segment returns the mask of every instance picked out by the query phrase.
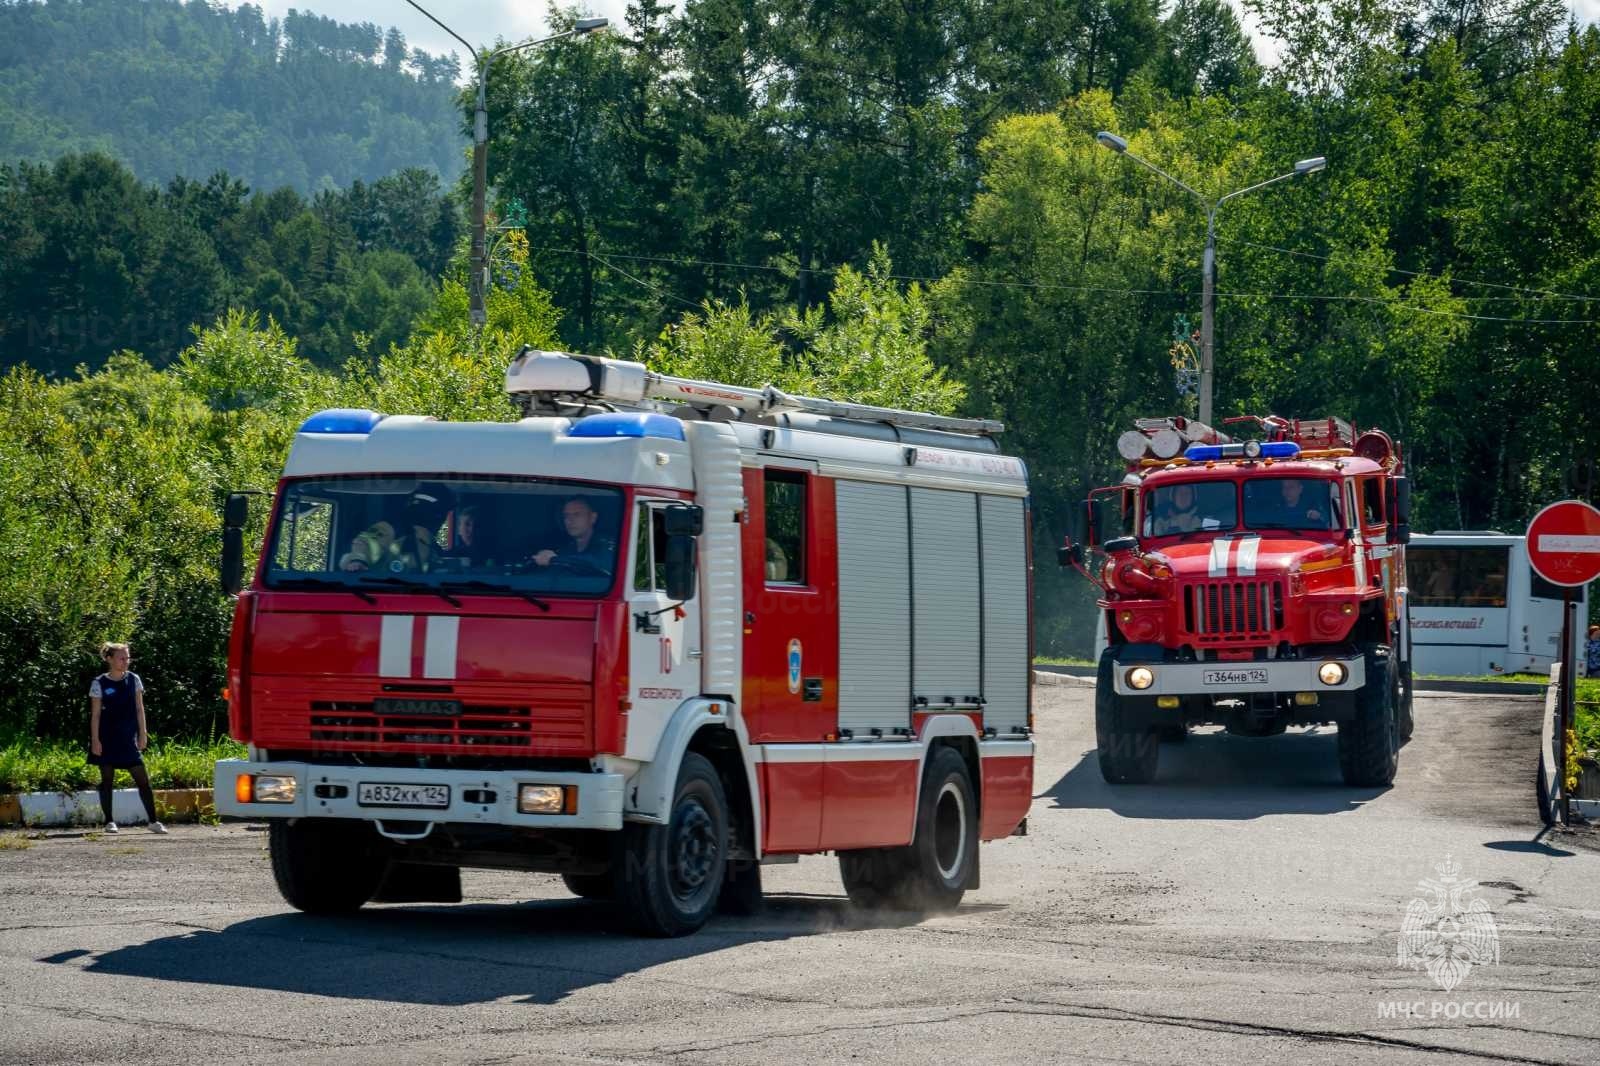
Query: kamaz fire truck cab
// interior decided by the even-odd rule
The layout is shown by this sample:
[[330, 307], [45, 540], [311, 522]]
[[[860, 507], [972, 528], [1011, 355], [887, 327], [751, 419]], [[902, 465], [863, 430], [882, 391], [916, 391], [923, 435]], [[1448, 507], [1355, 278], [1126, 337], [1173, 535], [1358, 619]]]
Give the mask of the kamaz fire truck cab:
[[[1161, 739], [1182, 739], [1190, 725], [1219, 724], [1238, 736], [1274, 736], [1292, 725], [1337, 724], [1341, 774], [1351, 785], [1388, 785], [1396, 772], [1399, 746], [1412, 730], [1404, 555], [1409, 503], [1399, 452], [1389, 437], [1376, 429], [1357, 434], [1340, 419], [1301, 421], [1262, 417], [1265, 440], [1234, 441], [1210, 427], [1180, 419], [1142, 420], [1118, 442], [1129, 469], [1121, 484], [1096, 491], [1086, 505], [1089, 547], [1097, 546], [1101, 498], [1112, 497], [1126, 521], [1125, 532], [1099, 545], [1107, 557], [1098, 579], [1106, 647], [1100, 654], [1096, 700], [1097, 747], [1101, 772], [1109, 783], [1143, 783], [1155, 777]], [[1082, 567], [1083, 550], [1067, 542], [1061, 562]]]
[[559, 872], [578, 895], [611, 898], [645, 932], [672, 935], [697, 929], [716, 906], [751, 907], [760, 897], [759, 864], [835, 850], [852, 900], [911, 909], [950, 906], [978, 882], [978, 841], [1013, 834], [1030, 806], [1032, 770], [1027, 484], [1022, 462], [997, 453], [998, 425], [660, 376], [633, 362], [525, 350], [508, 370], [506, 387], [528, 416], [512, 423], [456, 423], [343, 409], [310, 417], [295, 436], [253, 580], [242, 589], [243, 496], [228, 501], [223, 586], [239, 593], [229, 657], [230, 730], [251, 754], [216, 767], [218, 813], [269, 821], [273, 873], [286, 900], [305, 911], [353, 910], [368, 900], [458, 900], [461, 866]]

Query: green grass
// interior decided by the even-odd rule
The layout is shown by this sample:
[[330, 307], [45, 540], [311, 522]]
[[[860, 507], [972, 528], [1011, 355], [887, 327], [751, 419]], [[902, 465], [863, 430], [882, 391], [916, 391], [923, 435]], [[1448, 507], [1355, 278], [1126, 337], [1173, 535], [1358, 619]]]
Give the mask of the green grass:
[[1069, 666], [1092, 667], [1096, 665], [1095, 661], [1080, 658], [1064, 657], [1036, 656], [1033, 662], [1037, 665], [1064, 665]]
[[[56, 741], [16, 740], [0, 748], [0, 793], [47, 791], [73, 791], [98, 787], [99, 768], [88, 763], [86, 746]], [[153, 741], [142, 756], [155, 789], [211, 787], [214, 763], [220, 759], [245, 757], [245, 746], [225, 738], [214, 742]], [[132, 780], [124, 770], [116, 774], [116, 787], [132, 787]]]

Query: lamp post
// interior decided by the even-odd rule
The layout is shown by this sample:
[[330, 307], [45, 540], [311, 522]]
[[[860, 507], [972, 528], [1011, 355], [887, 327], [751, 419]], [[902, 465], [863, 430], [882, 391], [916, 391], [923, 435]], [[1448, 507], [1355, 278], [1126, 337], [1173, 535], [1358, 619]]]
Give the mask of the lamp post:
[[473, 134], [473, 180], [471, 262], [469, 281], [470, 317], [474, 326], [483, 327], [487, 320], [485, 304], [489, 270], [486, 255], [486, 206], [488, 116], [486, 100], [486, 84], [491, 63], [500, 55], [530, 48], [564, 38], [585, 34], [606, 28], [610, 24], [607, 18], [579, 18], [570, 30], [534, 40], [484, 51], [475, 48], [414, 0], [405, 1], [458, 41], [477, 58], [477, 82]]
[[1213, 201], [1192, 187], [1129, 150], [1126, 139], [1108, 131], [1100, 131], [1096, 138], [1100, 144], [1135, 161], [1191, 194], [1207, 207], [1207, 234], [1203, 260], [1202, 319], [1201, 332], [1201, 370], [1198, 420], [1205, 425], [1212, 424], [1213, 337], [1213, 315], [1215, 272], [1215, 221], [1218, 210], [1227, 201], [1288, 179], [1311, 174], [1326, 168], [1326, 157], [1318, 156], [1297, 161], [1292, 171], [1227, 194]]

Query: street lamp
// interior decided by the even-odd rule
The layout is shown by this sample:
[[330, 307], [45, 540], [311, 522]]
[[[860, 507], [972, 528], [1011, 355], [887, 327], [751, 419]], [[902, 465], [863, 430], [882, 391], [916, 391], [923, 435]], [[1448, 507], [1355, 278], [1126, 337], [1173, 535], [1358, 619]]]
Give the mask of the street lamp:
[[475, 48], [414, 0], [405, 1], [458, 41], [477, 58], [478, 73], [473, 133], [473, 183], [471, 261], [469, 281], [470, 315], [473, 326], [482, 327], [487, 321], [485, 304], [489, 270], [486, 255], [486, 237], [485, 208], [487, 168], [488, 117], [486, 99], [486, 84], [491, 63], [500, 55], [533, 47], [568, 37], [582, 35], [606, 28], [610, 24], [607, 18], [587, 18], [575, 20], [572, 29], [542, 38], [486, 51]]
[[1131, 159], [1183, 189], [1201, 201], [1207, 207], [1207, 235], [1203, 261], [1202, 321], [1201, 332], [1201, 372], [1198, 421], [1209, 426], [1212, 421], [1213, 319], [1215, 250], [1215, 220], [1218, 209], [1229, 200], [1288, 179], [1312, 174], [1326, 168], [1326, 157], [1318, 156], [1297, 161], [1292, 171], [1227, 194], [1213, 202], [1192, 187], [1129, 150], [1127, 140], [1109, 131], [1101, 131], [1095, 137], [1100, 144]]

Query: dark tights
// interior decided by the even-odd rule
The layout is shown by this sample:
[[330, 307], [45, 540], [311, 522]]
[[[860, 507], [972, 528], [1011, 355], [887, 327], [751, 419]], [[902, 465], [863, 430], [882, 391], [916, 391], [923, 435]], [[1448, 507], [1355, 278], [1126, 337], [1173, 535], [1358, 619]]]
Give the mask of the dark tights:
[[[155, 802], [147, 770], [142, 764], [127, 769], [134, 781], [149, 820], [153, 822], [157, 821]], [[106, 822], [113, 821], [113, 785], [115, 769], [111, 767], [102, 765], [99, 796]]]

